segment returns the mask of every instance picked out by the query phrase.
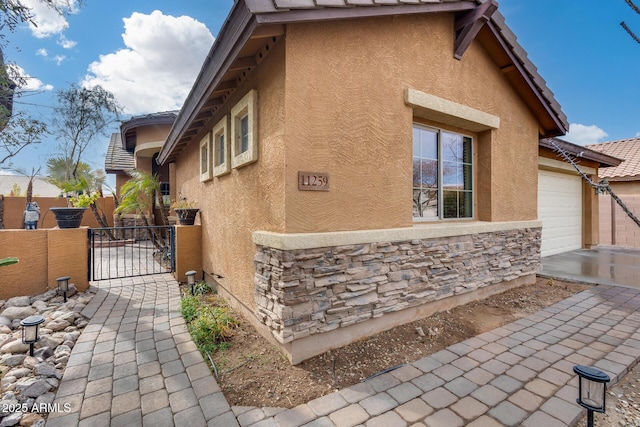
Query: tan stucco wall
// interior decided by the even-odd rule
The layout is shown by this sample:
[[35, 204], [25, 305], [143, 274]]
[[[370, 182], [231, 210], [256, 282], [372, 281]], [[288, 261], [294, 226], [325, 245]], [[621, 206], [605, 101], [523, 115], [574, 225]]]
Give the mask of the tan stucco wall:
[[[413, 109], [404, 103], [404, 90], [412, 88], [500, 117], [500, 128], [476, 136], [475, 145], [480, 161], [476, 170], [477, 202], [477, 219], [496, 221], [536, 219], [537, 148], [538, 126], [533, 116], [480, 45], [474, 42], [460, 62], [453, 58], [453, 15], [408, 16], [292, 25], [287, 27], [286, 104], [286, 232], [300, 232], [403, 227], [413, 225], [411, 205]], [[326, 172], [330, 174], [331, 192], [301, 192], [297, 190], [297, 171]]]
[[152, 142], [165, 141], [168, 134], [172, 126], [173, 125], [153, 125], [151, 126], [144, 126], [136, 128], [136, 146]]
[[23, 230], [0, 230], [0, 258], [11, 257], [19, 257], [19, 263], [0, 268], [0, 299], [6, 299], [11, 297], [24, 295], [33, 296], [57, 287], [56, 277], [71, 276], [71, 283], [75, 284], [79, 290], [84, 291], [88, 288], [87, 271], [88, 265], [87, 228], [61, 230], [57, 229]]
[[[19, 229], [20, 227], [26, 205], [26, 197], [4, 197], [4, 221], [5, 229]], [[64, 198], [34, 197], [33, 200], [38, 203], [40, 210], [40, 219], [38, 223], [38, 228], [52, 228], [57, 226], [55, 216], [48, 209], [52, 207], [67, 207], [67, 200]], [[113, 221], [114, 201], [112, 196], [98, 199], [98, 204], [104, 212], [110, 227], [113, 226]], [[81, 226], [86, 226], [94, 228], [100, 227], [91, 210], [87, 209], [83, 217]]]
[[[611, 196], [607, 194], [599, 197], [600, 227], [600, 243], [605, 244], [614, 244], [619, 246], [636, 247], [640, 247], [640, 229], [631, 218], [628, 217], [617, 203], [611, 201]], [[640, 217], [640, 181], [624, 181], [622, 182], [610, 182], [612, 189], [631, 211], [638, 217]], [[612, 221], [612, 209], [614, 213]]]
[[196, 271], [196, 280], [202, 280], [202, 227], [198, 225], [184, 226], [180, 225], [176, 225], [175, 233], [175, 271], [174, 275], [177, 281], [186, 282], [186, 272], [192, 270]]
[[203, 267], [206, 273], [214, 273], [224, 278], [215, 280], [247, 305], [254, 306], [254, 261], [255, 247], [252, 241], [252, 232], [256, 230], [284, 231], [284, 148], [283, 144], [284, 120], [284, 43], [280, 41], [255, 71], [261, 76], [255, 79], [255, 74], [241, 85], [226, 105], [209, 123], [210, 127], [216, 124], [224, 114], [228, 114], [235, 103], [251, 89], [258, 89], [258, 110], [259, 156], [257, 162], [233, 170], [229, 174], [204, 182], [200, 182], [199, 167], [199, 137], [182, 153], [175, 164], [176, 183], [171, 190], [191, 201], [196, 201], [200, 209], [199, 220], [202, 225], [202, 238]]

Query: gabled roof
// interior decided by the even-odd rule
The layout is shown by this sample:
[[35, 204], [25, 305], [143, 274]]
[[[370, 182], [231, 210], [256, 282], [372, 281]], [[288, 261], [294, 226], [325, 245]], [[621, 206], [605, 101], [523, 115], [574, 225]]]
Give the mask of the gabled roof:
[[563, 135], [568, 131], [568, 121], [550, 90], [505, 22], [497, 7], [496, 0], [236, 0], [214, 43], [158, 157], [160, 163], [174, 161], [181, 151], [193, 140], [197, 140], [207, 123], [230, 95], [246, 77], [264, 58], [272, 44], [285, 33], [285, 25], [289, 23], [352, 19], [365, 17], [446, 12], [455, 13], [455, 40], [453, 56], [460, 60], [464, 52], [474, 39], [479, 40], [506, 77], [529, 106], [539, 121], [542, 136], [549, 137]]
[[[565, 152], [573, 157], [578, 161], [584, 159], [596, 162], [599, 164], [599, 168], [606, 168], [619, 165], [624, 160], [592, 149], [592, 146], [582, 146], [557, 138], [544, 138], [539, 140], [539, 147], [546, 148], [555, 151], [555, 147], [552, 142]], [[604, 169], [599, 169], [598, 175], [601, 176], [600, 172]]]
[[105, 169], [106, 173], [120, 173], [133, 170], [135, 167], [133, 150], [125, 150], [122, 146], [121, 133], [112, 133], [106, 155], [105, 162]]
[[598, 175], [602, 178], [606, 178], [611, 181], [623, 181], [640, 180], [640, 138], [633, 138], [629, 139], [600, 143], [586, 146], [593, 150], [612, 156], [624, 159], [623, 162], [615, 167], [611, 167], [600, 169]]

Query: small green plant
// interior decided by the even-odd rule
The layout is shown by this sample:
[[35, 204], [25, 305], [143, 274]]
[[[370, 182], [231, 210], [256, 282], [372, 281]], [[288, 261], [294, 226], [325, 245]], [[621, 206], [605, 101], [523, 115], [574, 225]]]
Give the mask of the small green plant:
[[190, 325], [191, 334], [197, 347], [203, 352], [210, 353], [219, 348], [221, 344], [232, 335], [232, 329], [238, 322], [230, 316], [227, 309], [223, 307], [217, 307], [211, 308], [207, 306], [201, 306], [197, 317]]
[[70, 198], [70, 203], [73, 207], [80, 208], [87, 208], [93, 204], [101, 195], [97, 192], [93, 192], [88, 195], [83, 193], [76, 196]]
[[185, 296], [181, 301], [181, 313], [183, 317], [187, 323], [191, 323], [197, 316], [200, 303], [197, 297], [193, 296]]
[[194, 287], [194, 295], [203, 295], [211, 292], [212, 290], [211, 286], [205, 281], [204, 280], [197, 283]]
[[0, 267], [5, 266], [11, 265], [19, 262], [18, 258], [12, 257], [8, 257], [6, 258], [0, 259]]
[[171, 208], [174, 209], [196, 209], [198, 204], [194, 201], [188, 201], [184, 198], [177, 201], [175, 201], [171, 204]]

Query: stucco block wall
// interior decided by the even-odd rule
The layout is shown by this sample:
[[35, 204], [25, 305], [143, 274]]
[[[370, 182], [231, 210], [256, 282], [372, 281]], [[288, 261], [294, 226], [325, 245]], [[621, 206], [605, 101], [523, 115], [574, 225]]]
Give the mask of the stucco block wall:
[[[640, 228], [635, 223], [622, 209], [615, 201], [611, 203], [611, 196], [607, 194], [599, 197], [600, 223], [600, 243], [631, 247], [640, 247]], [[630, 182], [614, 182], [610, 183], [613, 190], [636, 216], [640, 216], [640, 182], [628, 181]]]
[[[4, 197], [4, 221], [5, 229], [20, 229], [21, 223], [26, 205], [26, 197]], [[38, 224], [38, 228], [53, 228], [57, 226], [54, 214], [48, 210], [52, 207], [67, 207], [67, 200], [63, 198], [38, 197], [37, 196], [32, 199], [38, 203], [41, 212]], [[106, 215], [109, 226], [113, 226], [114, 201], [112, 197], [100, 198], [97, 202]], [[94, 228], [100, 227], [92, 212], [88, 208], [83, 217], [82, 226], [86, 226]]]
[[175, 257], [176, 265], [175, 276], [178, 281], [186, 282], [186, 272], [192, 270], [196, 271], [196, 280], [202, 280], [202, 227], [198, 225], [187, 226], [175, 225]]
[[88, 286], [87, 274], [88, 258], [87, 228], [78, 229], [0, 230], [0, 258], [11, 257], [19, 258], [19, 263], [9, 266], [0, 268], [0, 299], [6, 299], [15, 296], [30, 295], [36, 295], [57, 287], [56, 277], [71, 276], [71, 283], [75, 284], [79, 290], [84, 291]]

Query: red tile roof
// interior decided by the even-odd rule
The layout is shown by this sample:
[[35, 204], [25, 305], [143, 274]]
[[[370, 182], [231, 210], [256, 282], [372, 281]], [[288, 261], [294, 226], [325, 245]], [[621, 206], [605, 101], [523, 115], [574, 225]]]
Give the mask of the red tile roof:
[[640, 179], [640, 138], [632, 138], [628, 139], [608, 142], [598, 144], [588, 145], [587, 148], [612, 156], [625, 160], [618, 166], [599, 169], [598, 177], [614, 180], [625, 180]]

